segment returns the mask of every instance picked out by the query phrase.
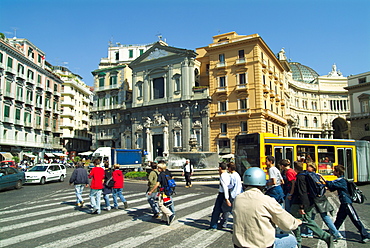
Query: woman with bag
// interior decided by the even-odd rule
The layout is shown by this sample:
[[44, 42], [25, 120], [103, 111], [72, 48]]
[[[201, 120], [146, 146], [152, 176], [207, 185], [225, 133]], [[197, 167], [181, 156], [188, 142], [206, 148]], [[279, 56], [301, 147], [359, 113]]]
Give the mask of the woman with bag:
[[113, 182], [114, 180], [113, 193], [113, 198], [114, 208], [117, 209], [118, 209], [118, 205], [117, 198], [118, 196], [120, 198], [124, 205], [125, 210], [126, 209], [128, 208], [128, 204], [122, 193], [124, 185], [124, 176], [118, 164], [114, 165], [114, 170], [112, 174]]
[[106, 160], [104, 163], [105, 170], [104, 185], [102, 193], [103, 193], [103, 198], [105, 202], [106, 207], [105, 210], [110, 211], [111, 209], [109, 196], [112, 192], [112, 184], [111, 186], [109, 182], [112, 180], [112, 171], [110, 167], [109, 169], [109, 164]]

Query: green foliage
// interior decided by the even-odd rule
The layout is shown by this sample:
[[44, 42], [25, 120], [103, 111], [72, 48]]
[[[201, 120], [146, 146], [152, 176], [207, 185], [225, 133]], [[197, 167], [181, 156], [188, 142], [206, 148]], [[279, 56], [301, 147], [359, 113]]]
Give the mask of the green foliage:
[[132, 171], [125, 174], [126, 179], [127, 178], [140, 178], [147, 177], [148, 173], [147, 175], [147, 172], [143, 171]]
[[21, 162], [20, 161], [20, 158], [16, 156], [15, 156], [12, 158], [14, 162], [15, 161], [17, 163]]
[[4, 40], [5, 39], [5, 35], [2, 33], [0, 33], [0, 38]]
[[75, 157], [74, 158], [74, 162], [79, 162], [81, 159], [81, 157], [77, 156]]

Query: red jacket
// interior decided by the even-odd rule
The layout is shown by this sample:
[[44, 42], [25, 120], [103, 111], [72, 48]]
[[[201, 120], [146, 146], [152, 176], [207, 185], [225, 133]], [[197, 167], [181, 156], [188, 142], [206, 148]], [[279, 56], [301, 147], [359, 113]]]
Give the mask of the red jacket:
[[112, 175], [113, 177], [114, 183], [115, 181], [113, 188], [123, 188], [124, 186], [124, 176], [121, 170], [117, 169], [115, 170], [114, 170]]
[[103, 189], [103, 181], [105, 176], [105, 172], [103, 168], [101, 167], [93, 167], [89, 175], [89, 178], [92, 179], [90, 186], [91, 189]]

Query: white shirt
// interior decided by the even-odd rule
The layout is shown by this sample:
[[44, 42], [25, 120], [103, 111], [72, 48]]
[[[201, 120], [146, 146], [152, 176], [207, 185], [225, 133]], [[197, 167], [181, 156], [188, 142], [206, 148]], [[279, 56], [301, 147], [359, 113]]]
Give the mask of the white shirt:
[[236, 172], [234, 172], [230, 174], [230, 180], [229, 189], [231, 189], [231, 198], [234, 199], [239, 194], [243, 192], [242, 187], [241, 179], [240, 175]]
[[273, 180], [271, 179], [274, 178], [276, 179], [276, 184], [274, 185], [269, 185], [267, 188], [269, 189], [276, 186], [281, 185], [282, 177], [280, 171], [274, 166], [268, 169], [270, 170], [268, 171], [269, 175], [269, 180]]
[[193, 165], [192, 165], [189, 163], [188, 163], [184, 165], [184, 172], [189, 173], [193, 172]]
[[229, 199], [229, 193], [228, 189], [230, 184], [230, 175], [226, 172], [222, 172], [220, 176], [220, 182], [219, 191], [220, 193], [224, 193], [225, 197], [225, 199]]

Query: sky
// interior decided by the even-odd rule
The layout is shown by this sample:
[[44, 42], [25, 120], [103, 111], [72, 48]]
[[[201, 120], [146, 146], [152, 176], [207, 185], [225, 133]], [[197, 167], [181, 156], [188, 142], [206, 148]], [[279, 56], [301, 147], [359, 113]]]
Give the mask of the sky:
[[311, 67], [320, 75], [328, 75], [334, 63], [345, 77], [370, 71], [370, 1], [366, 0], [227, 0], [154, 0], [100, 0], [0, 0], [0, 32], [9, 37], [26, 38], [46, 53], [46, 60], [53, 65], [67, 66], [73, 73], [79, 74], [87, 85], [93, 86], [92, 70], [97, 69], [101, 58], [107, 58], [109, 42], [125, 44], [146, 44], [158, 41], [158, 33], [162, 36], [170, 46], [194, 50], [212, 43], [212, 36], [233, 31], [241, 35], [248, 35], [258, 33], [276, 55], [283, 47], [289, 60]]

